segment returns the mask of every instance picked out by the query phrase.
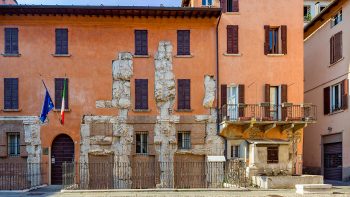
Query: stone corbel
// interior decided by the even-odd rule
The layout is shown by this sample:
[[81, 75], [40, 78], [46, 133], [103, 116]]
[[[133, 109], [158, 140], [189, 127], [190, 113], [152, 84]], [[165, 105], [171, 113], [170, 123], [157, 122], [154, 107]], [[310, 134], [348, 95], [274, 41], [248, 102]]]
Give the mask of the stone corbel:
[[302, 124], [298, 124], [293, 128], [293, 132], [295, 132], [306, 127], [307, 125], [307, 123], [300, 123]]
[[276, 128], [277, 124], [276, 126], [276, 123], [272, 123], [272, 124], [265, 125], [263, 128], [265, 135], [267, 133], [274, 128]]
[[290, 129], [293, 129], [295, 127], [294, 123], [290, 123], [292, 124], [288, 124], [281, 126], [281, 133], [282, 133]]
[[246, 124], [242, 126], [242, 135], [243, 135], [247, 132], [252, 128], [253, 128], [254, 124], [254, 122], [250, 122], [249, 124]]

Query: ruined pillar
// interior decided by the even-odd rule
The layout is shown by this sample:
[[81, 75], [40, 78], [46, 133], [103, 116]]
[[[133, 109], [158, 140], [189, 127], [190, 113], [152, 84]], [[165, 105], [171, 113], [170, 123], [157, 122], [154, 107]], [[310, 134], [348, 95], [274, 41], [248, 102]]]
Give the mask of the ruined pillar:
[[158, 155], [158, 160], [160, 163], [160, 183], [156, 187], [163, 188], [170, 188], [174, 187], [174, 155], [177, 149], [176, 140], [176, 132], [175, 123], [179, 122], [179, 117], [172, 115], [176, 92], [174, 75], [172, 66], [172, 51], [173, 47], [169, 41], [160, 41], [159, 43], [158, 50], [155, 55], [155, 100], [160, 113], [157, 117], [157, 121], [155, 125], [155, 131], [154, 142], [156, 151]]

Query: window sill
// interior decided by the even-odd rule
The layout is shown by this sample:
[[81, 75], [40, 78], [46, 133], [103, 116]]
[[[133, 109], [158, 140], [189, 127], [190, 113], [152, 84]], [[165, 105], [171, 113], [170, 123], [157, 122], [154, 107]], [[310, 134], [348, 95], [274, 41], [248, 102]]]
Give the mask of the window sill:
[[141, 156], [149, 156], [149, 154], [147, 153], [136, 153], [136, 155]]
[[191, 112], [194, 110], [192, 109], [178, 109], [174, 111], [178, 112]]
[[131, 111], [136, 112], [151, 112], [151, 109], [134, 109]]
[[329, 65], [329, 67], [331, 67], [338, 63], [344, 59], [344, 57], [341, 58], [335, 62]]
[[22, 109], [2, 109], [3, 112], [18, 112], [22, 111]]
[[333, 115], [344, 112], [346, 110], [341, 109], [340, 110], [334, 111], [329, 113], [328, 115]]
[[240, 12], [227, 12], [224, 14], [231, 15], [240, 15]]
[[71, 57], [71, 54], [52, 54], [53, 57]]
[[152, 56], [148, 55], [133, 55], [134, 58], [149, 58]]
[[173, 57], [178, 58], [191, 58], [195, 57], [191, 54], [189, 55], [176, 55]]
[[19, 54], [9, 54], [3, 53], [5, 54], [0, 54], [4, 57], [19, 57], [22, 55], [18, 53]]
[[239, 53], [237, 54], [224, 53], [223, 55], [226, 56], [235, 56], [238, 57], [243, 55]]
[[285, 54], [267, 54], [267, 56], [272, 57], [281, 57], [287, 55]]
[[[60, 112], [62, 110], [60, 109], [53, 109], [54, 112]], [[71, 109], [65, 109], [64, 112], [71, 112]]]

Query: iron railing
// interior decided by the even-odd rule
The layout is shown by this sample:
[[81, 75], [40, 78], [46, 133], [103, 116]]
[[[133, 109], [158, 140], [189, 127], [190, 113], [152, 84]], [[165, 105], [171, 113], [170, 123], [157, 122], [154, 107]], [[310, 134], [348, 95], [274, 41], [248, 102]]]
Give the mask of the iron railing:
[[307, 122], [316, 120], [317, 109], [315, 105], [305, 105], [307, 104], [299, 105], [295, 105], [287, 103], [280, 105], [272, 105], [268, 103], [263, 103], [261, 104], [231, 104], [223, 105], [219, 112], [220, 117], [220, 122], [225, 121], [248, 121], [252, 120], [261, 121], [303, 121]]
[[13, 163], [7, 162], [9, 163], [0, 163], [0, 190], [21, 190], [33, 188], [48, 183], [47, 180], [48, 163]]
[[63, 189], [135, 189], [158, 188], [213, 188], [236, 187], [247, 187], [248, 183], [248, 179], [246, 176], [246, 167], [245, 162], [238, 160], [232, 160], [225, 162], [135, 162], [129, 163], [125, 162], [103, 163], [63, 163]]

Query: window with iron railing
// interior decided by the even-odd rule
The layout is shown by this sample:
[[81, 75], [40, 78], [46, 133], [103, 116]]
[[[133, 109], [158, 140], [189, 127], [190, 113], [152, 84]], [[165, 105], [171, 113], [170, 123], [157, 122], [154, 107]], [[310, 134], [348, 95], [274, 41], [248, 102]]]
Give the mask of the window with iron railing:
[[8, 133], [8, 155], [13, 157], [14, 156], [19, 156], [20, 154], [20, 134], [18, 133]]

